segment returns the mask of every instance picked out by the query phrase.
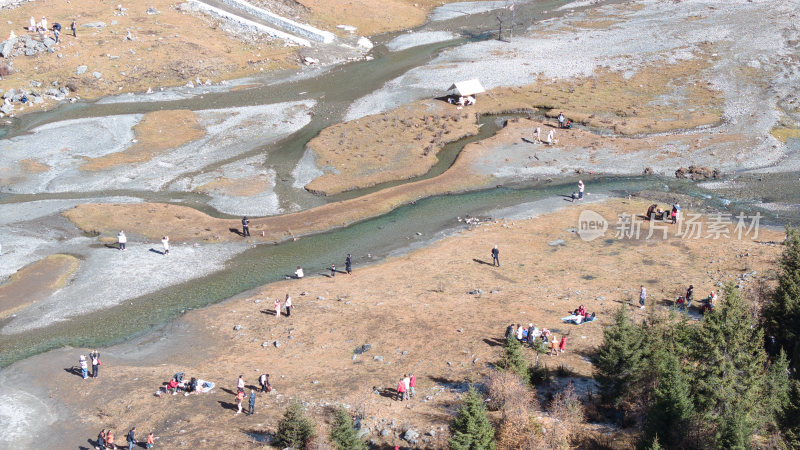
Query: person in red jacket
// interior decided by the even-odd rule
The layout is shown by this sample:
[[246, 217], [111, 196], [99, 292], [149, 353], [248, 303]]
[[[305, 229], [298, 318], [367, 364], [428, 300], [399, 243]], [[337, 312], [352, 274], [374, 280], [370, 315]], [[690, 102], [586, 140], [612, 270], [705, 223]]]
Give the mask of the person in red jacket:
[[177, 394], [177, 390], [179, 383], [173, 378], [168, 382], [167, 387], [167, 391], [169, 394], [170, 390], [173, 395]]
[[406, 389], [405, 384], [402, 378], [401, 378], [398, 385], [397, 390], [397, 400], [402, 401], [406, 395]]
[[560, 350], [562, 353], [565, 351], [566, 343], [566, 336], [562, 336], [559, 346]]
[[414, 397], [415, 395], [416, 378], [414, 374], [412, 372], [410, 375], [410, 385], [409, 383], [410, 389], [410, 397]]

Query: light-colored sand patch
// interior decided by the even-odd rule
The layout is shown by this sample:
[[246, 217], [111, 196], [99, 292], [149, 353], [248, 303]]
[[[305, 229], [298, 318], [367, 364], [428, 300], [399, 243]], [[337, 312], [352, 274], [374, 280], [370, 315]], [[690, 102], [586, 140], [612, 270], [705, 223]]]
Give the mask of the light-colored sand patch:
[[315, 152], [317, 164], [325, 173], [304, 187], [311, 192], [326, 195], [372, 186], [383, 182], [406, 179], [424, 174], [437, 162], [436, 153], [447, 143], [478, 132], [476, 116], [467, 110], [458, 110], [446, 102], [434, 101], [419, 102], [384, 113], [328, 127], [308, 143], [308, 147]]
[[232, 179], [221, 177], [200, 186], [196, 189], [200, 192], [208, 193], [213, 192], [218, 192], [233, 196], [251, 196], [263, 191], [270, 187], [269, 179], [265, 174], [251, 179]]
[[78, 259], [71, 255], [56, 254], [47, 257], [37, 262], [23, 268], [14, 274], [4, 283], [0, 287], [0, 318], [6, 317], [50, 295], [55, 291], [63, 287], [67, 281], [77, 270], [79, 263]]
[[132, 128], [138, 142], [123, 151], [89, 159], [80, 169], [86, 171], [97, 171], [130, 164], [145, 162], [150, 160], [157, 155], [201, 138], [205, 135], [205, 130], [198, 121], [198, 116], [190, 110], [163, 110], [145, 114], [137, 125]]
[[507, 7], [512, 3], [505, 1], [470, 1], [468, 2], [460, 2], [443, 5], [433, 10], [429, 17], [430, 21], [434, 22], [452, 19], [458, 17], [486, 12]]
[[19, 164], [22, 170], [29, 173], [39, 173], [48, 171], [51, 168], [48, 165], [34, 159], [27, 158], [20, 161]]
[[391, 51], [400, 51], [419, 46], [456, 39], [458, 36], [450, 32], [444, 31], [432, 31], [428, 32], [421, 32], [401, 34], [385, 45]]
[[582, 21], [576, 21], [571, 23], [576, 27], [587, 29], [606, 29], [612, 26], [621, 22], [620, 20], [612, 19], [604, 19], [606, 20]]

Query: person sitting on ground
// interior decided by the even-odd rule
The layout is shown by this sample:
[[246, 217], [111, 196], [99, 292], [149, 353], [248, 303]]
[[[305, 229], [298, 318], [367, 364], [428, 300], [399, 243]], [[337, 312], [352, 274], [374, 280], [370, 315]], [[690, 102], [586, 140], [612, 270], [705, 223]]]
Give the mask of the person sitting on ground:
[[517, 324], [516, 337], [518, 341], [522, 341], [524, 329], [521, 324]]
[[146, 443], [146, 447], [144, 448], [148, 449], [152, 448], [154, 445], [154, 436], [153, 432], [150, 432], [147, 436]]
[[572, 122], [571, 119], [567, 119], [565, 127], [566, 129], [570, 129], [571, 127]]
[[654, 213], [658, 206], [657, 204], [653, 204], [648, 207], [646, 215], [646, 220], [653, 220], [654, 216]]
[[681, 310], [685, 310], [686, 305], [685, 302], [685, 298], [682, 296], [678, 296], [676, 300], [676, 306]]
[[169, 394], [171, 390], [172, 395], [176, 395], [179, 384], [177, 380], [174, 378], [169, 381], [167, 385], [166, 390]]
[[470, 95], [465, 98], [464, 103], [465, 106], [469, 106], [474, 105], [476, 100], [474, 96], [472, 95]]
[[198, 379], [194, 377], [192, 377], [190, 381], [188, 392], [197, 392], [198, 386]]
[[578, 314], [584, 316], [586, 315], [586, 309], [584, 305], [580, 305], [578, 309]]
[[297, 266], [297, 268], [295, 272], [295, 278], [300, 279], [304, 277], [304, 272], [301, 266]]
[[507, 339], [512, 336], [514, 335], [514, 325], [512, 324], [507, 327], [505, 335], [505, 339]]

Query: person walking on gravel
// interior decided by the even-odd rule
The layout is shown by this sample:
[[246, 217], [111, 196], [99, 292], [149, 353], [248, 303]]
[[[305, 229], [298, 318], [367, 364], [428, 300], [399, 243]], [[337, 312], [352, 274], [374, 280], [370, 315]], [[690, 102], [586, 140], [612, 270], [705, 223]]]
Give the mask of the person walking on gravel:
[[351, 254], [348, 253], [346, 257], [345, 265], [347, 274], [350, 275], [352, 274], [352, 265]]
[[499, 258], [499, 250], [497, 245], [495, 245], [491, 251], [492, 259], [492, 264], [495, 266], [500, 267]]
[[123, 230], [122, 230], [118, 233], [117, 237], [118, 241], [118, 249], [124, 251], [126, 248], [127, 238]]

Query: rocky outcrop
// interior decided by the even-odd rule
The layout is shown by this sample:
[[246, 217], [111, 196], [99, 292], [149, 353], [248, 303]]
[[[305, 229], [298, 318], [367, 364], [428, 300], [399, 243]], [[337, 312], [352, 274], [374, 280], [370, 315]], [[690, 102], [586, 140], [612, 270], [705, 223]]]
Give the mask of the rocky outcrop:
[[688, 168], [682, 167], [676, 170], [675, 174], [676, 178], [683, 179], [687, 178], [695, 181], [707, 179], [717, 178], [721, 176], [719, 169], [711, 169], [704, 167], [689, 166]]

